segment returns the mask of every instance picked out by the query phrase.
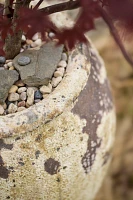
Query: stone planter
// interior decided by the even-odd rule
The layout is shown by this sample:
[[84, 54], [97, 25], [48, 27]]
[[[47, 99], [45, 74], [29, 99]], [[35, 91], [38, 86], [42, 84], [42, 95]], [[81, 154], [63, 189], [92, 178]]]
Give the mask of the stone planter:
[[0, 116], [0, 147], [1, 151], [0, 158], [0, 199], [31, 200], [31, 199], [40, 200], [92, 200], [97, 192], [106, 173], [110, 161], [111, 153], [111, 149], [113, 144], [115, 128], [115, 114], [110, 91], [103, 62], [94, 48], [88, 44], [88, 46], [80, 45], [71, 52], [70, 52], [68, 65], [66, 73], [62, 81], [54, 91], [45, 99], [41, 102], [23, 111], [5, 116]]

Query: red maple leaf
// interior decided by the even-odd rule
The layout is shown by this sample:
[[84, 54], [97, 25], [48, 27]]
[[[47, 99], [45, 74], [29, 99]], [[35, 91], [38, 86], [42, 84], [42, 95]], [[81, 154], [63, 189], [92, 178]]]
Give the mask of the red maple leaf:
[[3, 17], [1, 14], [0, 16], [0, 34], [2, 39], [4, 40], [7, 36], [9, 34], [13, 34], [13, 31], [11, 25], [12, 25], [10, 20], [6, 17]]
[[50, 20], [48, 16], [44, 15], [44, 13], [43, 13], [38, 10], [34, 10], [27, 8], [23, 7], [21, 8], [20, 9], [18, 15], [19, 17], [16, 22], [17, 22], [17, 24], [16, 31], [21, 30], [23, 30], [27, 36], [28, 38], [32, 38], [32, 37], [36, 32], [40, 32], [42, 35], [44, 40], [45, 38], [45, 32], [50, 29], [54, 29], [54, 25], [53, 24]]

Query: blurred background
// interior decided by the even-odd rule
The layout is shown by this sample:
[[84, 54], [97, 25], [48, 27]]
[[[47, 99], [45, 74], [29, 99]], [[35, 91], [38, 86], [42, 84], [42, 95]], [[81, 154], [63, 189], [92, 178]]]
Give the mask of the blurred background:
[[[105, 63], [105, 64], [112, 89], [112, 92], [114, 97], [114, 101], [116, 108], [117, 120], [116, 137], [113, 152], [113, 158], [109, 169], [106, 177], [101, 188], [96, 197], [95, 200], [133, 200], [133, 68], [127, 63], [122, 54], [119, 48], [110, 34], [108, 28], [105, 23], [101, 20], [96, 20], [96, 30], [92, 31], [87, 34], [99, 52]], [[126, 49], [133, 55], [133, 39], [127, 41], [126, 45]], [[46, 0], [42, 5], [42, 7], [57, 1], [57, 0]], [[76, 11], [70, 12], [69, 17], [75, 18], [76, 14]], [[35, 0], [32, 5], [34, 5], [39, 0]], [[62, 1], [63, 0], [58, 0], [58, 2]], [[1, 2], [5, 0], [0, 0]]]
[[[101, 188], [95, 200], [133, 200], [133, 68], [127, 63], [122, 54], [119, 48], [110, 34], [107, 26], [101, 19], [96, 22], [96, 30], [89, 32], [88, 35], [91, 39], [93, 43], [98, 50], [105, 63], [105, 64], [112, 89], [112, 91], [116, 108], [117, 120], [116, 138], [113, 151], [113, 157], [110, 168], [105, 179]], [[126, 48], [133, 56], [133, 40], [128, 40], [126, 43]]]

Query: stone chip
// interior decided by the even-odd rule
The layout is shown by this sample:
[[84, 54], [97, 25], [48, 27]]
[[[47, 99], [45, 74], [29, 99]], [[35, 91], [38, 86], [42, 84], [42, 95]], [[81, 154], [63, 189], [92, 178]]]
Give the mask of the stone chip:
[[[19, 71], [20, 75], [22, 81], [29, 86], [34, 86], [47, 85], [53, 74], [61, 58], [62, 53], [63, 49], [63, 45], [61, 45], [57, 47], [54, 45], [57, 43], [53, 42], [50, 42], [45, 44], [38, 50], [33, 50], [35, 51], [30, 50], [26, 50], [18, 55], [14, 58], [13, 63], [14, 67]], [[17, 61], [22, 56], [26, 56], [30, 58], [31, 60], [31, 61], [28, 65], [24, 66], [20, 66]]]

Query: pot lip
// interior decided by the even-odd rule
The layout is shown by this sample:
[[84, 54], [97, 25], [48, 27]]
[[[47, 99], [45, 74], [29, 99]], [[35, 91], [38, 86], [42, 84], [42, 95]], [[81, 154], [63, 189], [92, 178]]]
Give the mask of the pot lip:
[[61, 82], [48, 97], [30, 107], [25, 110], [4, 116], [0, 116], [0, 138], [2, 138], [25, 133], [25, 132], [32, 131], [36, 128], [40, 126], [40, 124], [44, 124], [49, 122], [50, 121], [54, 118], [63, 113], [64, 109], [69, 111], [73, 107], [74, 103], [78, 96], [81, 91], [84, 87], [88, 78], [91, 66], [90, 61], [89, 62], [90, 59], [89, 42], [88, 45], [82, 44], [77, 45], [73, 50], [69, 52], [68, 65], [66, 71], [66, 73], [63, 78]]

